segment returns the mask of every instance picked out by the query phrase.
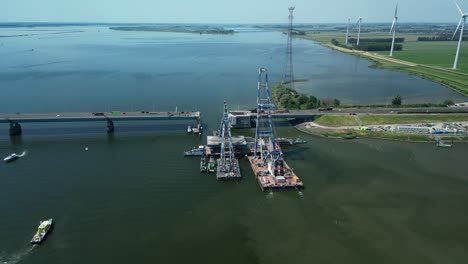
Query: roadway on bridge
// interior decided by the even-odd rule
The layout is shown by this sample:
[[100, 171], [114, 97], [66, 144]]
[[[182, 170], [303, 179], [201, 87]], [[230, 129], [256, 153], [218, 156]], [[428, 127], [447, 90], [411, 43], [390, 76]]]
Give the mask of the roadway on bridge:
[[14, 113], [8, 114], [0, 113], [0, 123], [9, 123], [10, 121], [14, 121], [22, 123], [29, 122], [78, 122], [97, 121], [101, 121], [109, 119], [113, 121], [131, 121], [154, 120], [181, 120], [200, 119], [200, 112], [129, 112], [107, 113], [76, 112], [70, 112], [68, 113]]

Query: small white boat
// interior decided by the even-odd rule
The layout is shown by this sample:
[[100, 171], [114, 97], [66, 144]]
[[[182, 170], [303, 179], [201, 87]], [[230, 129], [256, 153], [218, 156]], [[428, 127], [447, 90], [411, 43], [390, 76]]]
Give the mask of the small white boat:
[[189, 125], [187, 128], [187, 133], [192, 133], [193, 131], [191, 126]]
[[15, 153], [13, 153], [9, 155], [3, 159], [5, 163], [11, 162], [16, 160], [26, 155], [26, 152], [23, 152], [23, 153], [19, 155]]

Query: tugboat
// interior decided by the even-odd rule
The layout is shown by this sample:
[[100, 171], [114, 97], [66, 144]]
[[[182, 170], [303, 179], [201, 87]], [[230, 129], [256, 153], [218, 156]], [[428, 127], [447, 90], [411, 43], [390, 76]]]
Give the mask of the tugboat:
[[195, 148], [189, 151], [184, 152], [184, 156], [201, 156], [205, 154], [205, 148], [204, 146], [200, 146], [197, 148]]
[[207, 168], [209, 173], [215, 173], [216, 171], [217, 165], [216, 161], [212, 155], [209, 160]]
[[206, 157], [204, 156], [203, 155], [200, 161], [200, 172], [207, 172], [207, 168]]
[[19, 155], [15, 153], [13, 153], [9, 155], [3, 159], [5, 163], [11, 162], [16, 160], [26, 155], [26, 152], [23, 152], [23, 153]]
[[42, 242], [47, 234], [51, 228], [53, 224], [53, 220], [51, 219], [48, 220], [40, 221], [40, 224], [37, 231], [33, 237], [31, 241], [32, 244], [38, 244]]

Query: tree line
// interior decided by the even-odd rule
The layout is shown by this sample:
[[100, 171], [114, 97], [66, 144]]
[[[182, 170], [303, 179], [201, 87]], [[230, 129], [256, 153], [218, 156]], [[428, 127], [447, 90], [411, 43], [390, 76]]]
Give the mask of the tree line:
[[[390, 43], [392, 42], [392, 38], [361, 38], [360, 40], [360, 44], [369, 43]], [[357, 44], [357, 39], [353, 38], [349, 38], [348, 41], [348, 43], [353, 44]], [[395, 43], [401, 43], [405, 42], [405, 38], [395, 38]]]
[[[452, 36], [448, 36], [443, 35], [445, 36], [441, 36], [425, 37], [418, 37], [417, 40], [420, 41], [454, 41], [458, 41], [459, 39], [459, 37], [456, 37], [452, 39]], [[463, 40], [468, 40], [468, 37], [463, 37]]]
[[[390, 51], [391, 49], [391, 42], [360, 42], [360, 44], [359, 45], [355, 44], [352, 45], [352, 49], [356, 50], [369, 51]], [[331, 42], [333, 45], [349, 49], [351, 47], [350, 46], [342, 44], [337, 40], [332, 38]], [[403, 50], [403, 45], [401, 44], [396, 44], [395, 43], [394, 48], [395, 51], [399, 51]]]

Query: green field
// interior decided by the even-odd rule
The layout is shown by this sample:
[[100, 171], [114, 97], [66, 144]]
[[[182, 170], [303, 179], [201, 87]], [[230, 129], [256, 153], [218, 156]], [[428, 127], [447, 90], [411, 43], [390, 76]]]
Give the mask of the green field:
[[[453, 65], [458, 41], [416, 41], [419, 35], [411, 34], [401, 34], [396, 37], [401, 37], [405, 38], [402, 51], [395, 51], [394, 58], [397, 59], [410, 62], [449, 69], [453, 68]], [[337, 32], [329, 32], [321, 34], [308, 34], [304, 36], [301, 36], [301, 38], [317, 41], [323, 44], [330, 44], [332, 39], [336, 39], [341, 43], [345, 44], [345, 34]], [[468, 42], [464, 41], [462, 45], [460, 53], [459, 64], [459, 72], [466, 73], [468, 74]], [[361, 38], [390, 38], [390, 35], [379, 32], [374, 33], [365, 33], [361, 35]], [[388, 56], [390, 52], [386, 51], [375, 52], [375, 53]], [[356, 36], [350, 34], [350, 37], [356, 38]]]
[[[424, 42], [412, 41], [414, 42], [405, 42], [403, 51], [394, 52], [394, 58], [401, 60], [432, 66], [434, 66], [451, 69], [453, 65], [457, 46], [457, 41], [442, 41], [432, 42], [428, 41]], [[459, 64], [459, 72], [468, 73], [468, 43], [465, 41], [462, 45], [460, 53]], [[382, 55], [388, 55], [388, 52], [377, 52]]]
[[468, 121], [468, 114], [439, 114], [417, 115], [414, 114], [410, 115], [403, 115], [397, 114], [399, 115], [359, 115], [360, 120], [362, 121], [363, 125], [370, 125], [393, 124], [403, 124], [422, 123], [445, 122], [453, 122]]
[[[468, 121], [468, 114], [429, 114], [415, 115], [417, 114], [407, 115], [394, 114], [392, 115], [358, 115], [359, 118], [364, 126], [371, 125], [400, 124], [426, 123], [443, 122], [455, 122]], [[354, 126], [359, 126], [355, 116], [345, 115], [326, 115], [320, 117], [313, 122], [323, 126], [333, 127]]]
[[354, 116], [346, 115], [326, 115], [320, 117], [314, 121], [316, 123], [323, 126], [333, 127], [350, 126], [357, 126], [359, 125], [355, 117]]
[[[417, 41], [417, 36], [428, 36], [424, 34], [402, 33], [397, 37], [404, 37], [403, 51], [395, 51], [393, 58], [401, 61], [405, 61], [418, 64], [421, 64], [414, 67], [395, 62], [392, 62], [363, 54], [350, 52], [350, 54], [372, 60], [376, 63], [375, 67], [394, 70], [413, 74], [449, 87], [467, 96], [468, 96], [468, 43], [464, 42], [461, 49], [458, 67], [458, 70], [452, 70], [456, 50], [457, 42], [453, 41], [421, 42]], [[331, 30], [333, 29], [326, 29], [322, 32], [310, 32], [300, 38], [313, 40], [333, 48], [331, 41], [334, 37], [341, 43], [345, 43], [345, 33]], [[370, 32], [361, 34], [362, 38], [390, 38], [389, 34], [382, 32]], [[383, 52], [377, 52], [374, 54], [389, 56], [388, 50]], [[355, 32], [350, 32], [350, 38], [356, 38]]]
[[[341, 43], [345, 44], [345, 38], [346, 32], [325, 32], [320, 34], [314, 33], [310, 33], [302, 36], [298, 36], [298, 37], [312, 40], [317, 41], [323, 44], [330, 43], [332, 39], [337, 39]], [[391, 35], [381, 32], [372, 32], [368, 33], [361, 33], [361, 39], [370, 38], [391, 38]], [[397, 37], [401, 37], [405, 38], [405, 42], [416, 42], [418, 35], [406, 33], [397, 35]], [[357, 32], [350, 32], [349, 38], [357, 38]]]

